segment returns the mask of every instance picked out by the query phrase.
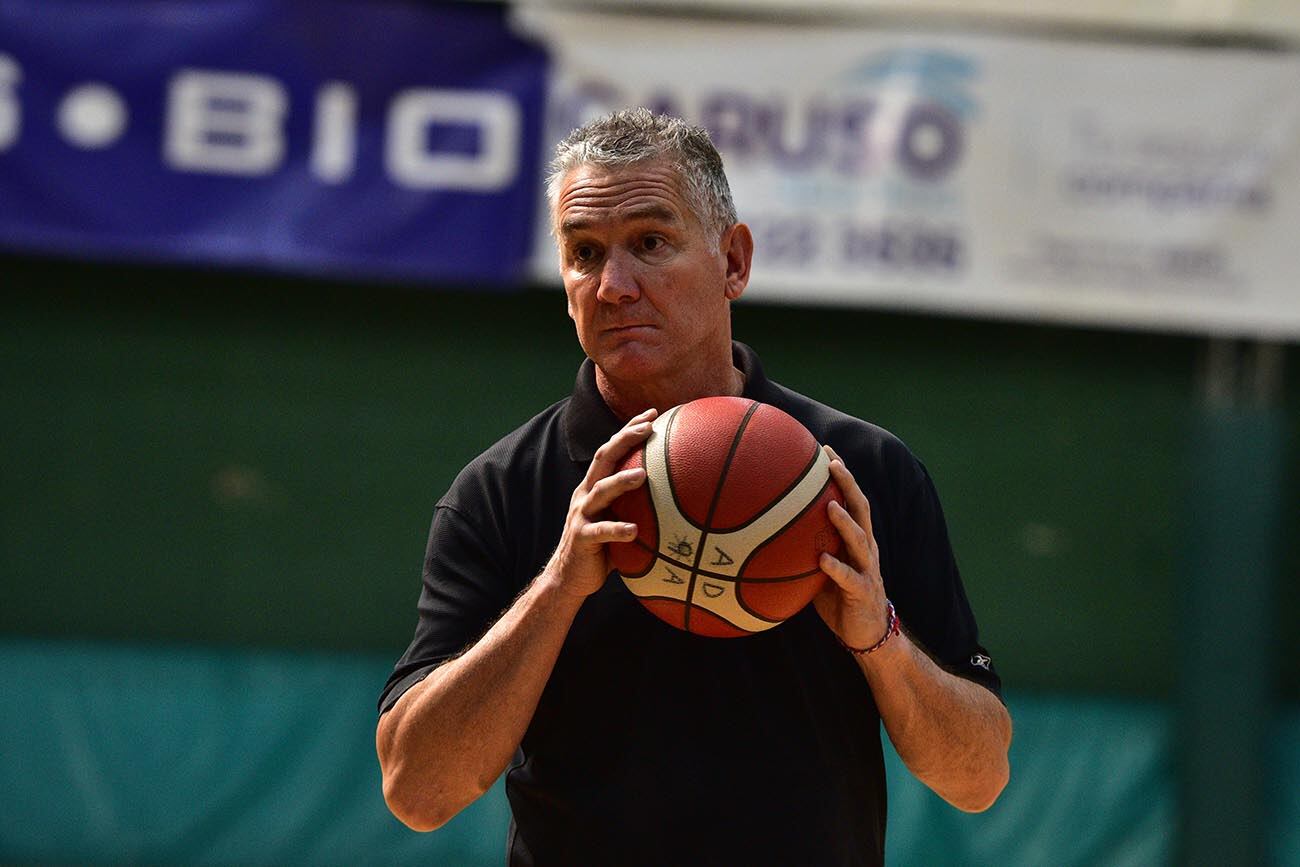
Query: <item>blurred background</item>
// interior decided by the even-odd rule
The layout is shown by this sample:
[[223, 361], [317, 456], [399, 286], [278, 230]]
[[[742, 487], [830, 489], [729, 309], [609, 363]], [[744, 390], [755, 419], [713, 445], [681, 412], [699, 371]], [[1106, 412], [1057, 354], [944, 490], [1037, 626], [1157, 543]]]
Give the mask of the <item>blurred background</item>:
[[965, 582], [1016, 720], [1012, 784], [990, 812], [970, 817], [945, 806], [891, 760], [888, 851], [891, 864], [1300, 864], [1300, 447], [1300, 6], [1290, 0], [1081, 0], [1025, 4], [1002, 0], [594, 3], [205, 0], [0, 0], [0, 672], [0, 862], [19, 864], [501, 864], [509, 813], [499, 786], [440, 831], [415, 835], [386, 812], [372, 743], [378, 692], [414, 629], [420, 565], [431, 508], [464, 462], [568, 391], [582, 356], [563, 308], [540, 199], [542, 168], [555, 141], [581, 120], [623, 105], [646, 104], [709, 126], [725, 158], [740, 212], [758, 236], [754, 283], [734, 309], [735, 329], [778, 381], [897, 432], [926, 463], [940, 489]]

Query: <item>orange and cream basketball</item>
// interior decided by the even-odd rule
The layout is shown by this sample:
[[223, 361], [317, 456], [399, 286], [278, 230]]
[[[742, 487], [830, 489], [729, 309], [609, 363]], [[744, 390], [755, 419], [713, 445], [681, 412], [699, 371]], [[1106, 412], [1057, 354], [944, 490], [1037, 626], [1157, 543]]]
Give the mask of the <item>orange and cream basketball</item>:
[[711, 396], [675, 407], [658, 417], [646, 442], [624, 460], [622, 468], [645, 467], [646, 484], [620, 497], [611, 509], [617, 519], [637, 524], [635, 541], [610, 544], [610, 560], [628, 588], [650, 612], [679, 629], [709, 637], [738, 637], [766, 630], [796, 614], [818, 593], [827, 579], [817, 563], [823, 550], [838, 556], [843, 542], [826, 514], [830, 500], [843, 501], [839, 489], [829, 476], [829, 459], [808, 430], [793, 417], [773, 406], [744, 398]]

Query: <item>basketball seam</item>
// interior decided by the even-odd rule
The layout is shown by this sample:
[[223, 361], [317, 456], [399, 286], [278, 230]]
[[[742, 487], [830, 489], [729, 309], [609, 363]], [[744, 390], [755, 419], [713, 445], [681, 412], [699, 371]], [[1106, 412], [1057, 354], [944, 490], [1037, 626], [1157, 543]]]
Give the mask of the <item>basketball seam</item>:
[[[691, 610], [694, 605], [694, 592], [700, 564], [705, 550], [712, 520], [718, 506], [731, 464], [738, 449], [747, 425], [761, 404], [757, 400], [752, 402], [737, 427], [731, 446], [723, 463], [711, 503], [705, 517], [705, 527], [699, 540], [694, 563], [692, 567], [686, 594], [686, 608], [683, 621], [685, 629], [689, 632]], [[667, 461], [668, 440], [665, 439], [665, 457]]]
[[663, 457], [665, 473], [672, 502], [678, 513], [687, 525], [703, 532], [705, 528], [693, 521], [678, 495], [677, 485], [671, 470], [671, 461], [670, 450], [672, 433], [680, 413], [680, 406], [673, 411], [664, 429], [663, 440]]
[[741, 564], [737, 571], [737, 577], [741, 576], [754, 557], [812, 509], [820, 500], [833, 481], [828, 475], [827, 480], [813, 498], [783, 525], [775, 530], [761, 543], [755, 546], [749, 553]]
[[[820, 446], [814, 441], [812, 456], [801, 472], [796, 475], [788, 486], [776, 496], [771, 498], [768, 503], [769, 507], [778, 503], [796, 489], [816, 466], [819, 458], [818, 453]], [[753, 515], [747, 520], [733, 527], [721, 528], [713, 528], [714, 534], [731, 534], [744, 529], [764, 517], [769, 509], [764, 509]]]
[[[640, 529], [638, 526], [638, 536], [632, 540], [631, 544], [638, 546], [647, 550], [653, 555], [647, 567], [636, 575], [627, 575], [619, 571], [620, 577], [636, 579], [643, 577], [653, 570], [658, 552], [658, 544], [660, 540], [658, 513], [653, 497], [647, 492], [646, 500], [649, 504], [655, 538], [655, 546], [651, 547], [642, 542], [639, 533]], [[648, 439], [640, 445], [642, 469], [648, 468], [648, 455], [649, 441]]]
[[[820, 568], [816, 568], [800, 573], [786, 576], [756, 577], [748, 577], [717, 572], [700, 568], [695, 570], [701, 576], [723, 581], [737, 583], [777, 583], [802, 579], [820, 572]], [[666, 556], [637, 539], [630, 543], [638, 546], [650, 553], [655, 554], [656, 559], [668, 564], [677, 566], [687, 571], [693, 570], [691, 565]], [[635, 580], [649, 574], [653, 566], [636, 575], [619, 574], [623, 577]], [[792, 522], [808, 511], [806, 506]], [[748, 561], [748, 557], [742, 564], [742, 568]], [[819, 498], [825, 487], [817, 494]]]
[[[786, 578], [773, 580], [769, 579], [747, 579], [741, 578], [745, 569], [757, 554], [816, 506], [832, 483], [832, 479], [828, 476], [826, 482], [810, 502], [784, 525], [769, 536], [767, 540], [754, 548], [744, 560], [737, 572], [737, 583], [774, 583], [785, 580], [794, 580]], [[737, 586], [736, 595], [736, 602], [744, 610], [754, 616], [763, 619], [768, 619], [749, 608]], [[799, 577], [809, 577], [823, 570], [816, 568]]]

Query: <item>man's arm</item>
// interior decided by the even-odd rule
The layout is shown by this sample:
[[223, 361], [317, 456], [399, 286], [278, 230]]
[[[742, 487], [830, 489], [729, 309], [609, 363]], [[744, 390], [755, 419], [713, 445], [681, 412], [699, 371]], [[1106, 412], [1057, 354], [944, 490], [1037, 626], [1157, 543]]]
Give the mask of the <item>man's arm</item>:
[[856, 657], [871, 686], [885, 728], [900, 757], [913, 774], [952, 805], [964, 811], [979, 812], [991, 807], [1009, 780], [1008, 751], [1012, 735], [1010, 715], [990, 690], [942, 669], [902, 632], [871, 655]]
[[[992, 805], [1009, 780], [1008, 752], [1012, 735], [1010, 715], [991, 691], [942, 669], [904, 633], [892, 637], [872, 653], [854, 655], [870, 685], [882, 719], [897, 752], [914, 775], [952, 805], [968, 812], [982, 811]], [[844, 644], [854, 648], [871, 648], [887, 633], [887, 607], [868, 501], [839, 457], [828, 447], [832, 475], [844, 495], [846, 508], [832, 502], [828, 515], [845, 541], [847, 562], [823, 553], [822, 568], [833, 579], [815, 601], [819, 613]]]
[[379, 720], [376, 736], [385, 799], [395, 816], [416, 831], [438, 828], [488, 789], [509, 763], [524, 735], [571, 625], [585, 598], [601, 587], [608, 573], [605, 543], [635, 539], [636, 525], [600, 519], [616, 497], [644, 483], [644, 469], [615, 471], [623, 455], [649, 435], [653, 410], [634, 418], [597, 452], [583, 481], [574, 492], [559, 545], [545, 567], [505, 613], [469, 651], [441, 665], [403, 695]]

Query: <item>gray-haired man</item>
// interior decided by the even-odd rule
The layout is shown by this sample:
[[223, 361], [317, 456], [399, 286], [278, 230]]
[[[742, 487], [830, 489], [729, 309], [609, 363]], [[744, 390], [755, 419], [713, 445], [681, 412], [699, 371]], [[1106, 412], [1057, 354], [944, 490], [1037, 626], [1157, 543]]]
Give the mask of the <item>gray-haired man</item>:
[[[469, 464], [437, 506], [431, 527], [416, 636], [384, 689], [377, 738], [386, 798], [395, 814], [414, 829], [435, 829], [484, 792], [504, 770], [514, 819], [509, 844], [511, 864], [879, 864], [883, 861], [885, 800], [880, 721], [911, 772], [964, 811], [988, 808], [1006, 784], [1011, 726], [958, 575], [937, 496], [924, 467], [889, 433], [768, 381], [752, 349], [732, 341], [730, 307], [749, 282], [753, 237], [736, 216], [721, 161], [703, 130], [637, 109], [592, 121], [560, 144], [548, 190], [569, 312], [586, 355], [573, 394], [538, 415]], [[700, 396], [742, 394], [778, 406], [801, 420], [828, 449], [847, 507], [831, 506], [830, 517], [847, 544], [843, 561], [824, 554], [822, 567], [832, 579], [813, 605], [773, 630], [737, 641], [706, 639], [673, 630], [650, 615], [609, 574], [605, 545], [634, 538], [634, 526], [608, 518], [609, 503], [645, 481], [642, 470], [615, 471], [621, 458], [645, 438], [655, 414]]]

